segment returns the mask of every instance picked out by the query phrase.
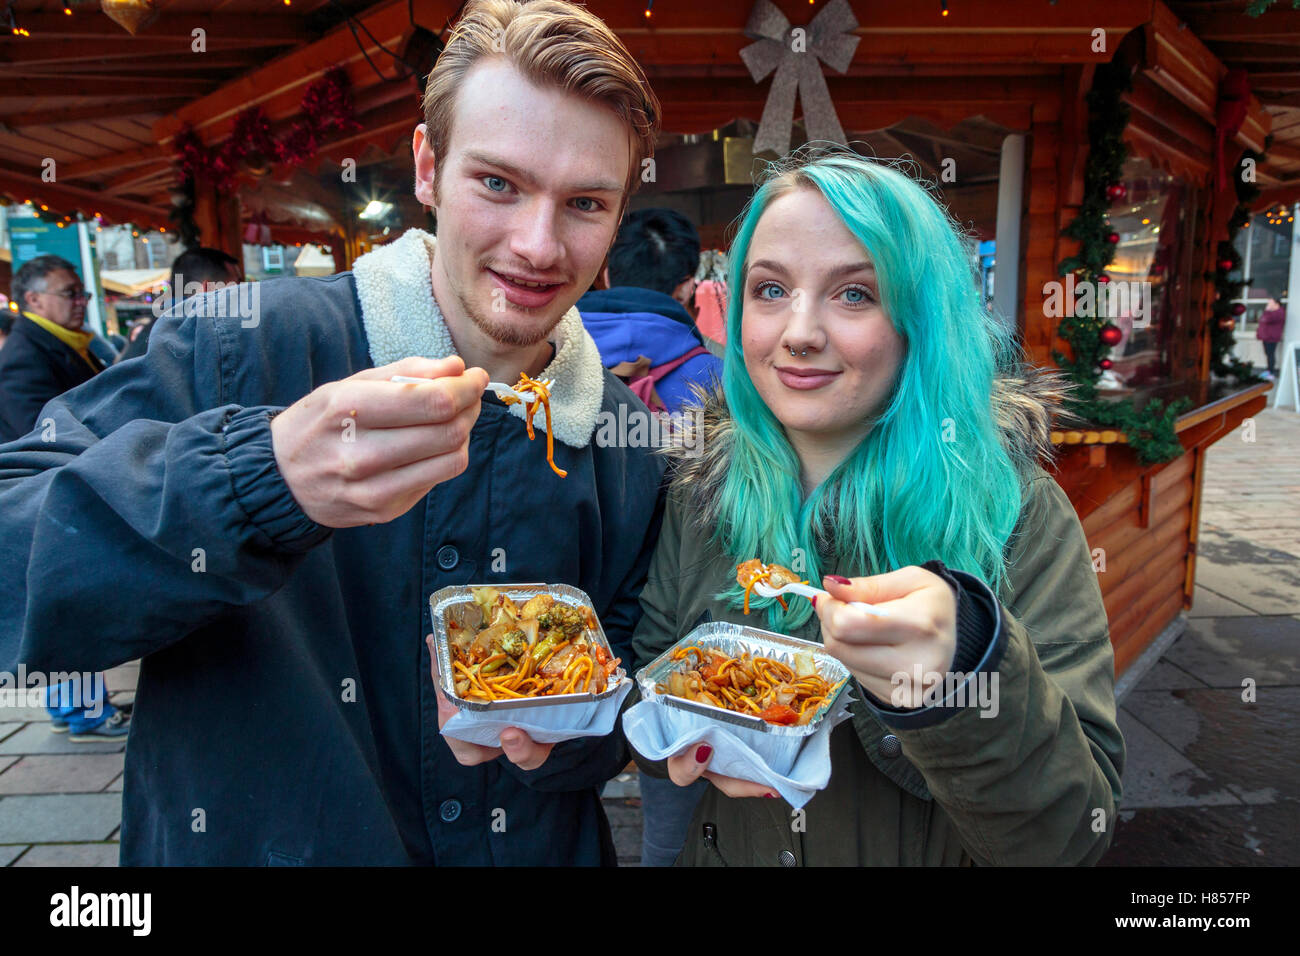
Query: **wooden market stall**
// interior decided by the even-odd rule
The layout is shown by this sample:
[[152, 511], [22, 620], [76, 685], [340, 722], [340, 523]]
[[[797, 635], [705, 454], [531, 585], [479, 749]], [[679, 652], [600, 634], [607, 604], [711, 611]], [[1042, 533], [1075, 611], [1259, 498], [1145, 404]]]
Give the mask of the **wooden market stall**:
[[[1257, 20], [1244, 14], [1245, 2], [930, 0], [904, 4], [746, 0], [588, 0], [643, 64], [665, 111], [655, 180], [634, 197], [634, 205], [674, 205], [695, 218], [707, 246], [725, 246], [726, 230], [750, 192], [755, 155], [789, 132], [793, 146], [840, 126], [847, 140], [882, 158], [906, 157], [976, 239], [995, 239], [1001, 256], [993, 271], [994, 304], [1017, 329], [1032, 360], [1042, 365], [1074, 350], [1048, 306], [1049, 290], [1087, 241], [1064, 235], [1098, 188], [1088, 177], [1095, 127], [1110, 121], [1129, 154], [1105, 188], [1120, 187], [1106, 212], [1114, 234], [1113, 276], [1152, 288], [1148, 325], [1122, 321], [1098, 382], [1101, 396], [1134, 403], [1188, 399], [1174, 424], [1173, 458], [1144, 465], [1122, 427], [1062, 427], [1057, 472], [1094, 547], [1120, 673], [1191, 605], [1205, 450], [1263, 407], [1266, 386], [1216, 380], [1215, 328], [1226, 306], [1222, 247], [1241, 198], [1233, 183], [1243, 151], [1264, 154], [1270, 129], [1278, 133], [1258, 167], [1261, 204], [1300, 192], [1300, 34], [1300, 13], [1273, 9]], [[133, 36], [79, 3], [69, 15], [47, 0], [15, 0], [11, 8], [30, 36], [1, 36], [0, 191], [16, 202], [34, 198], [62, 215], [167, 224], [184, 174], [224, 156], [231, 166], [221, 183], [200, 176], [189, 200], [204, 243], [238, 254], [243, 241], [322, 242], [342, 270], [371, 245], [430, 220], [411, 194], [410, 131], [420, 119], [418, 89], [460, 0], [302, 0], [269, 6], [257, 0], [157, 0], [158, 20]], [[762, 122], [772, 89], [794, 47], [795, 29], [825, 77], [825, 94], [800, 86], [792, 118]], [[1127, 123], [1091, 108], [1088, 94], [1118, 75], [1126, 79]], [[741, 53], [762, 42], [773, 44], [767, 71]], [[384, 220], [360, 218], [371, 202], [392, 205]], [[208, 53], [183, 57], [201, 27]], [[57, 183], [41, 178], [46, 156], [59, 162]], [[295, 145], [276, 152], [267, 140]]]

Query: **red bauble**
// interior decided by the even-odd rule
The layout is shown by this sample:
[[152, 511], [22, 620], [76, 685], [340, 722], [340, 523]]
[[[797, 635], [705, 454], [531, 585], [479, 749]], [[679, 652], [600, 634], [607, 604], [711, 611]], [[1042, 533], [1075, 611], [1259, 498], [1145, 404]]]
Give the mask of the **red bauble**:
[[1245, 304], [1241, 303], [1237, 303], [1232, 306], [1231, 311], [1233, 315], [1239, 316], [1246, 312], [1247, 308]]
[[1233, 263], [1231, 259], [1224, 258], [1218, 261], [1218, 268], [1224, 271], [1230, 271], [1233, 267]]
[[1123, 336], [1122, 330], [1112, 324], [1106, 324], [1100, 331], [1100, 338], [1103, 343], [1109, 346], [1115, 346], [1120, 342]]
[[1120, 235], [1116, 232], [1112, 232], [1106, 237], [1108, 242], [1112, 244], [1116, 244], [1120, 242]]
[[1122, 184], [1112, 184], [1106, 188], [1106, 194], [1109, 199], [1114, 200], [1122, 200], [1126, 197], [1127, 191], [1126, 187]]
[[1096, 281], [1101, 284], [1105, 284], [1110, 282], [1110, 277], [1106, 274], [1098, 274]]
[[1099, 361], [1099, 366], [1103, 371], [1108, 370], [1112, 368], [1114, 363], [1110, 358], [1104, 358]]

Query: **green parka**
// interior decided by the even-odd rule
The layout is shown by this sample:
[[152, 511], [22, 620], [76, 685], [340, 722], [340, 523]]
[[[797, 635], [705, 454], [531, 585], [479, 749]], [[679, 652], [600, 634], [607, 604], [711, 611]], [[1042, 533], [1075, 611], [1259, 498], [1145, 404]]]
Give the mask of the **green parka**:
[[[998, 673], [997, 715], [983, 717], [978, 707], [950, 709], [941, 721], [917, 727], [913, 718], [877, 708], [855, 681], [852, 717], [831, 732], [831, 780], [798, 814], [783, 800], [730, 798], [710, 786], [690, 825], [678, 865], [1093, 865], [1109, 847], [1119, 804], [1125, 749], [1117, 724], [1112, 652], [1101, 594], [1082, 529], [1066, 494], [1048, 474], [1037, 469], [1028, 482], [1021, 519], [1007, 547], [1008, 581], [1000, 594], [1004, 647]], [[678, 463], [662, 530], [641, 600], [644, 613], [634, 638], [638, 669], [706, 620], [765, 625], [714, 598], [734, 579], [736, 562], [710, 541], [715, 497], [727, 466], [731, 421], [716, 397], [707, 407], [703, 458]], [[1002, 381], [995, 397], [1000, 424], [1010, 439], [1043, 448], [1047, 441], [1048, 415], [1026, 383]], [[791, 636], [821, 642], [816, 615]], [[666, 778], [666, 763], [638, 760], [643, 772]], [[861, 574], [853, 568], [829, 568], [827, 573]]]

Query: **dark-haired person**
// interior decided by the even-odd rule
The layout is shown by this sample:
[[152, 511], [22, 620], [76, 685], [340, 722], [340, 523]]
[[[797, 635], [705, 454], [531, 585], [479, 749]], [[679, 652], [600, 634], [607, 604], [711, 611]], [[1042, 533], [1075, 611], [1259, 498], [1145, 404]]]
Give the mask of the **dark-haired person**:
[[[175, 300], [221, 288], [230, 283], [240, 283], [243, 279], [242, 266], [236, 258], [221, 250], [208, 247], [200, 247], [181, 253], [172, 264], [168, 285], [169, 295]], [[138, 322], [131, 328], [129, 340], [116, 359], [115, 364], [144, 355], [147, 351], [149, 338], [155, 319], [151, 317]]]
[[[429, 595], [447, 586], [545, 581], [586, 591], [616, 652], [626, 660], [659, 516], [663, 463], [652, 449], [596, 443], [597, 418], [639, 407], [633, 394], [605, 368], [573, 305], [596, 278], [658, 131], [659, 106], [643, 73], [611, 29], [585, 8], [556, 0], [470, 0], [430, 74], [412, 144], [416, 197], [436, 212], [437, 238], [415, 227], [333, 276], [276, 279], [190, 298], [159, 319], [148, 351], [51, 404], [59, 442], [28, 440], [0, 447], [0, 669], [57, 661], [90, 669], [141, 657], [139, 692], [126, 759], [121, 848], [124, 865], [592, 865], [617, 861], [599, 790], [629, 759], [621, 733], [546, 744], [508, 726], [495, 746], [472, 745], [439, 734], [454, 710], [431, 679]], [[506, 406], [487, 387], [489, 380], [517, 381], [520, 373], [553, 380], [550, 424], [560, 478], [547, 466], [547, 440], [528, 441], [521, 405]], [[194, 807], [204, 808], [206, 828], [194, 830]], [[394, 374], [428, 381], [395, 384]]]
[[[87, 295], [74, 265], [61, 257], [46, 254], [26, 262], [12, 278], [12, 299], [20, 305], [11, 333], [0, 350], [0, 442], [10, 441], [32, 432], [40, 423], [40, 413], [50, 400], [84, 383], [104, 369], [104, 364], [90, 347], [94, 335], [84, 329]], [[93, 743], [125, 737], [129, 729], [129, 716], [108, 701], [103, 674], [95, 673], [88, 682], [81, 679], [49, 688], [48, 708], [54, 733], [68, 732], [70, 741]], [[58, 439], [52, 416], [49, 429], [42, 429], [42, 440]], [[65, 671], [70, 668], [54, 666], [47, 669]]]
[[704, 385], [721, 374], [721, 362], [706, 350], [691, 315], [701, 245], [696, 227], [682, 214], [667, 208], [640, 209], [625, 216], [608, 259], [605, 290], [587, 292], [577, 303], [584, 324], [594, 339], [605, 365], [627, 380], [652, 409], [676, 412], [690, 395], [691, 384]]

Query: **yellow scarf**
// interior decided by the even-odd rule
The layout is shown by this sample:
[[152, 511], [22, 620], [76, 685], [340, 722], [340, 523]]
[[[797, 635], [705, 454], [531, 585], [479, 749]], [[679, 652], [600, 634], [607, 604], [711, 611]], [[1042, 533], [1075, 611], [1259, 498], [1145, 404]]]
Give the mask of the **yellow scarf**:
[[24, 310], [21, 314], [60, 340], [71, 348], [84, 359], [94, 372], [98, 373], [102, 369], [92, 359], [88, 350], [88, 345], [94, 337], [93, 333], [84, 331], [67, 329], [46, 318]]

